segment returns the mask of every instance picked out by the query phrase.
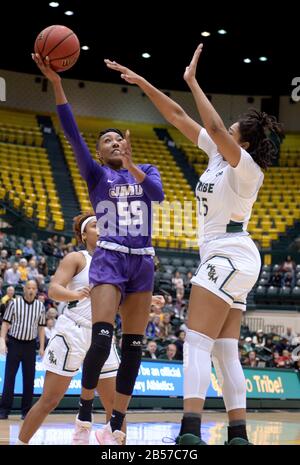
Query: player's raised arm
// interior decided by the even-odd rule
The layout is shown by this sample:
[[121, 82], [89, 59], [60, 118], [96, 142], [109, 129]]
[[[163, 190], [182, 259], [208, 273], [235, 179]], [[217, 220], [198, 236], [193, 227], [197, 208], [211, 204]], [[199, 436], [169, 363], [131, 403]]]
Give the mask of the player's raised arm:
[[93, 182], [94, 179], [98, 179], [101, 174], [101, 167], [93, 159], [85, 142], [81, 135], [71, 109], [70, 105], [69, 105], [63, 88], [60, 76], [51, 68], [48, 57], [46, 57], [44, 62], [38, 54], [32, 54], [33, 59], [41, 71], [48, 79], [51, 83], [54, 91], [59, 119], [65, 135], [72, 147], [76, 157], [81, 176], [87, 181]]
[[158, 110], [170, 124], [174, 126], [192, 142], [197, 146], [199, 133], [201, 128], [200, 124], [196, 122], [184, 111], [182, 107], [151, 84], [146, 79], [127, 68], [111, 60], [105, 59], [105, 62], [108, 68], [120, 72], [122, 79], [131, 84], [135, 84], [139, 86], [152, 102]]
[[187, 66], [184, 74], [184, 78], [191, 90], [201, 118], [207, 132], [213, 141], [218, 147], [219, 152], [230, 165], [234, 167], [238, 165], [241, 155], [241, 148], [229, 133], [224, 124], [221, 118], [208, 99], [200, 87], [196, 79], [196, 72], [198, 61], [203, 49], [203, 44], [201, 44], [197, 47], [189, 66]]

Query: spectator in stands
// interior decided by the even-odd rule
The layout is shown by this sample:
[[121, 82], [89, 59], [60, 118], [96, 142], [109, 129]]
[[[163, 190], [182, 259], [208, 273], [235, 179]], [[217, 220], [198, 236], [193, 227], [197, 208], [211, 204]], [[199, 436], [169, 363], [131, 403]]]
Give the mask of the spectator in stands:
[[166, 339], [173, 334], [172, 331], [172, 327], [171, 322], [170, 324], [171, 318], [170, 313], [164, 313], [160, 325], [160, 336], [162, 339]]
[[190, 282], [193, 277], [193, 273], [190, 271], [186, 274], [185, 278], [184, 283], [185, 288], [188, 290], [190, 290], [192, 285], [191, 282]]
[[1, 250], [0, 256], [0, 260], [2, 261], [6, 261], [8, 258], [8, 251], [6, 249], [2, 249], [4, 250]]
[[184, 285], [183, 280], [178, 270], [177, 272], [176, 270], [175, 275], [172, 279], [172, 283], [176, 291], [176, 297], [178, 300], [182, 300], [184, 295]]
[[5, 275], [6, 271], [8, 268], [7, 261], [1, 261], [0, 264], [0, 277], [5, 280], [4, 281], [8, 282], [5, 279]]
[[186, 307], [186, 302], [182, 300], [177, 300], [176, 304], [174, 307], [174, 313], [175, 317], [182, 321], [184, 321], [186, 313], [187, 308]]
[[49, 341], [53, 336], [55, 333], [55, 326], [56, 320], [53, 318], [48, 318], [46, 319], [45, 336], [45, 347], [46, 347]]
[[161, 320], [162, 318], [162, 310], [161, 306], [154, 304], [152, 304], [151, 307], [151, 313], [155, 313], [154, 314], [159, 316]]
[[56, 309], [52, 307], [48, 309], [46, 313], [46, 319], [54, 319], [56, 320], [58, 316], [58, 313]]
[[11, 285], [15, 285], [18, 284], [21, 279], [21, 274], [19, 270], [19, 264], [18, 262], [14, 262], [11, 267], [12, 268], [7, 269], [4, 275], [4, 280], [7, 284]]
[[277, 366], [277, 362], [280, 356], [279, 352], [275, 350], [272, 355], [272, 357], [268, 362], [267, 360], [266, 366], [270, 368], [276, 368]]
[[250, 337], [246, 337], [245, 339], [245, 343], [243, 344], [243, 348], [246, 353], [248, 353], [253, 350], [254, 344], [252, 342], [252, 338]]
[[297, 337], [297, 333], [293, 332], [292, 328], [291, 327], [287, 327], [286, 333], [283, 336], [288, 342], [290, 345], [294, 345], [293, 342], [294, 338]]
[[154, 341], [149, 341], [146, 349], [143, 353], [143, 357], [146, 358], [157, 359], [157, 343]]
[[160, 337], [160, 328], [161, 320], [159, 315], [154, 314], [153, 321], [153, 323], [155, 327], [155, 333], [156, 337]]
[[29, 239], [27, 239], [25, 245], [23, 249], [23, 254], [26, 259], [29, 260], [33, 257], [36, 256], [36, 253], [33, 247], [33, 241]]
[[177, 340], [173, 343], [176, 345], [177, 349], [177, 356], [178, 360], [183, 360], [183, 346], [186, 334], [184, 330], [180, 330], [180, 328], [175, 334], [175, 335], [177, 338]]
[[12, 286], [8, 286], [6, 292], [5, 297], [4, 295], [1, 299], [1, 305], [5, 305], [6, 308], [7, 306], [12, 299], [14, 298], [15, 292], [15, 288]]
[[15, 252], [15, 260], [13, 261], [19, 261], [23, 256], [23, 251], [21, 249], [17, 249]]
[[55, 247], [53, 241], [53, 239], [49, 237], [46, 242], [43, 243], [42, 248], [44, 254], [48, 256], [53, 256], [54, 254]]
[[174, 308], [172, 296], [169, 293], [165, 298], [166, 303], [162, 310], [164, 313], [167, 312], [172, 313], [174, 312]]
[[282, 354], [283, 350], [287, 350], [289, 349], [289, 345], [288, 340], [284, 337], [282, 338], [281, 338], [279, 342], [276, 344], [275, 349], [275, 350], [279, 352], [279, 354]]
[[[57, 304], [58, 303], [53, 302], [48, 296], [46, 292], [39, 292], [38, 296], [38, 300], [42, 302], [47, 310], [51, 308], [54, 308], [58, 314], [57, 308], [56, 310]], [[55, 316], [51, 316], [54, 318], [54, 317], [56, 318]]]
[[296, 347], [300, 345], [300, 333], [296, 333], [298, 334], [292, 339], [291, 344], [292, 347]]
[[44, 256], [41, 256], [38, 262], [38, 264], [37, 266], [39, 274], [41, 274], [46, 277], [48, 274], [48, 266], [46, 260]]
[[58, 248], [64, 252], [64, 251], [66, 248], [67, 247], [66, 242], [66, 238], [64, 236], [60, 236], [58, 243]]
[[275, 287], [281, 287], [282, 279], [282, 273], [279, 271], [275, 271], [275, 273], [271, 275], [271, 276], [268, 282], [269, 285]]
[[281, 358], [283, 359], [284, 363], [284, 367], [289, 369], [292, 368], [293, 362], [292, 357], [291, 359], [291, 354], [288, 350], [284, 350], [283, 349]]
[[246, 366], [253, 367], [257, 367], [259, 359], [257, 356], [256, 352], [253, 350], [249, 352], [248, 355], [243, 364]]
[[9, 286], [6, 290], [6, 294], [5, 295], [1, 297], [0, 308], [0, 327], [1, 327], [4, 314], [9, 304], [13, 299], [15, 295], [15, 290], [13, 286]]
[[267, 349], [271, 351], [273, 350], [274, 346], [273, 340], [271, 336], [267, 334], [265, 344], [264, 346], [266, 350]]
[[4, 278], [0, 277], [0, 298], [4, 297], [3, 296], [3, 279]]
[[295, 273], [290, 271], [285, 273], [282, 279], [282, 286], [289, 287], [294, 287], [295, 281]]
[[274, 352], [274, 366], [277, 368], [290, 368], [291, 366], [292, 361], [291, 360], [290, 353], [286, 350], [284, 350], [281, 355], [277, 352], [278, 351]]
[[39, 274], [37, 267], [37, 264], [35, 258], [31, 258], [29, 261], [27, 269], [28, 273], [28, 279], [31, 280], [35, 280]]
[[156, 337], [156, 329], [155, 325], [153, 321], [155, 315], [154, 313], [150, 313], [149, 315], [149, 319], [148, 324], [146, 328], [145, 334], [147, 338], [152, 338]]
[[27, 261], [25, 258], [21, 258], [20, 262], [19, 263], [18, 270], [20, 273], [20, 281], [21, 283], [25, 283], [28, 279], [28, 272], [27, 265]]
[[257, 334], [253, 336], [252, 341], [256, 348], [257, 347], [263, 347], [265, 344], [265, 340], [264, 333], [262, 329], [260, 329], [255, 333]]
[[168, 344], [166, 351], [167, 352], [159, 357], [159, 358], [164, 359], [170, 361], [177, 360], [176, 356], [177, 352], [177, 348], [175, 344], [171, 343], [172, 344]]
[[45, 282], [45, 277], [42, 275], [40, 274], [39, 273], [35, 279], [37, 283], [38, 287], [38, 292], [41, 293], [46, 293], [47, 291], [47, 286]]
[[285, 260], [281, 265], [279, 270], [285, 273], [286, 272], [290, 272], [294, 273], [296, 268], [296, 264], [290, 255], [288, 255]]

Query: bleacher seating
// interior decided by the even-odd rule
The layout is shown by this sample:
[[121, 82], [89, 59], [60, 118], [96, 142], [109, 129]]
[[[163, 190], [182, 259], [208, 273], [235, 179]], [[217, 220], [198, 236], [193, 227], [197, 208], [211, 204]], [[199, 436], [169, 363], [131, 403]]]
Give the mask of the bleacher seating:
[[43, 137], [34, 114], [9, 110], [0, 110], [0, 162], [1, 166], [0, 179], [0, 199], [9, 201], [14, 208], [22, 212], [26, 217], [35, 221], [39, 227], [46, 228], [51, 221], [55, 230], [64, 230], [64, 221], [61, 209], [60, 199], [57, 194], [53, 177], [46, 149], [42, 147]]

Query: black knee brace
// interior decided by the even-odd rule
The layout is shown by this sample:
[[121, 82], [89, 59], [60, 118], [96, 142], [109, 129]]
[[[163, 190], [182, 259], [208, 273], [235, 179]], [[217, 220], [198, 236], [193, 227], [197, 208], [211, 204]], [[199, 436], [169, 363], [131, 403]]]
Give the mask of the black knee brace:
[[122, 339], [121, 358], [121, 362], [118, 371], [116, 381], [116, 391], [121, 394], [128, 395], [128, 396], [132, 394], [139, 369], [141, 361], [142, 355], [142, 347], [143, 335], [123, 334]]
[[113, 332], [113, 325], [105, 322], [98, 322], [93, 324], [92, 329], [92, 336], [90, 348], [88, 350], [84, 360], [82, 374], [82, 386], [86, 389], [95, 389], [98, 383], [101, 370], [109, 355], [111, 347]]

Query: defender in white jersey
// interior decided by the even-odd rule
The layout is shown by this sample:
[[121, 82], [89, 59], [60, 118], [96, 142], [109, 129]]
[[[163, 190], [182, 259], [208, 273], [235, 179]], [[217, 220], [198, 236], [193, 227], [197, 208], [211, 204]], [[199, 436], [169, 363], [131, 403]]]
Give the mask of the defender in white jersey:
[[[96, 219], [93, 213], [89, 212], [78, 216], [74, 220], [74, 227], [77, 238], [85, 244], [86, 250], [70, 253], [62, 260], [51, 282], [48, 296], [57, 301], [65, 301], [69, 302], [63, 314], [58, 318], [55, 328], [55, 334], [50, 340], [45, 352], [43, 362], [46, 369], [46, 373], [42, 396], [27, 414], [19, 435], [19, 444], [27, 444], [47, 416], [59, 403], [68, 388], [72, 378], [79, 371], [90, 345], [92, 328], [90, 291], [89, 282], [89, 268], [97, 240]], [[112, 344], [110, 354], [100, 375], [97, 390], [106, 412], [107, 418], [110, 418], [114, 397], [116, 376], [119, 364], [119, 358], [114, 344]], [[75, 424], [75, 431], [73, 437], [73, 444], [80, 445], [88, 444], [92, 425], [92, 401], [86, 405], [81, 399], [79, 412]]]
[[180, 106], [136, 73], [113, 61], [105, 60], [108, 67], [121, 73], [121, 77], [129, 83], [138, 85], [165, 118], [195, 144], [207, 153], [209, 162], [196, 187], [199, 210], [199, 240], [201, 261], [193, 280], [188, 312], [187, 332], [184, 347], [184, 412], [179, 435], [175, 441], [180, 444], [204, 444], [201, 438], [201, 414], [210, 380], [212, 355], [222, 387], [223, 396], [229, 419], [228, 445], [249, 445], [246, 429], [246, 384], [238, 353], [238, 343], [242, 314], [246, 309], [246, 298], [258, 278], [261, 265], [260, 255], [247, 230], [252, 208], [264, 178], [262, 170], [270, 166], [281, 142], [282, 129], [274, 117], [252, 110], [242, 117], [227, 131], [222, 120], [198, 85], [195, 77], [198, 60], [202, 50], [202, 43], [197, 49], [190, 64], [186, 69], [184, 77], [192, 92], [205, 129], [187, 115]]

